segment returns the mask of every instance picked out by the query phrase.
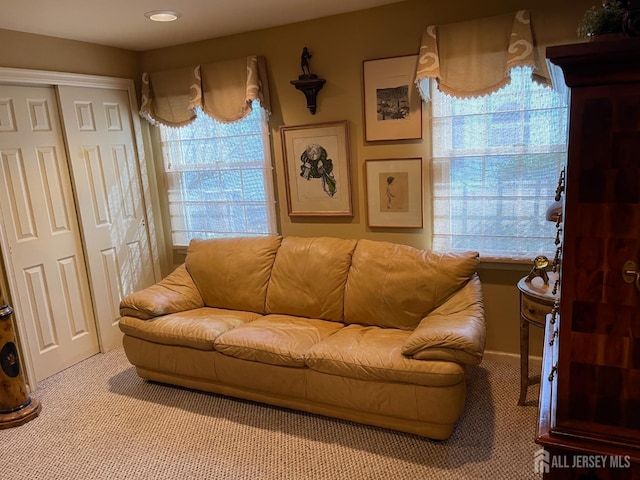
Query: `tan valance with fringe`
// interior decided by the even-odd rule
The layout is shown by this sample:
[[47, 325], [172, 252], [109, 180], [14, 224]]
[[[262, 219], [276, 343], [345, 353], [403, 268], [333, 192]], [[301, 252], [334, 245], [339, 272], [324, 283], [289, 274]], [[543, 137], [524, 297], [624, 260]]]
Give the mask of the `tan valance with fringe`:
[[445, 93], [458, 97], [474, 97], [492, 93], [510, 82], [509, 73], [512, 68], [522, 66], [529, 66], [533, 68], [533, 81], [547, 85], [552, 85], [544, 56], [540, 55], [535, 44], [529, 11], [522, 10], [515, 13], [437, 26], [429, 26], [423, 33], [419, 54], [416, 77], [416, 82], [424, 100], [429, 100], [429, 80], [435, 79], [440, 90]]
[[269, 93], [265, 61], [263, 57], [249, 56], [249, 57], [193, 66], [167, 71], [144, 73], [142, 77], [142, 104], [139, 114], [154, 124], [161, 124], [174, 127], [186, 125], [195, 120], [196, 108], [200, 107], [204, 113], [221, 122], [229, 123], [243, 118], [251, 112], [251, 101], [257, 100], [265, 110], [270, 111]]

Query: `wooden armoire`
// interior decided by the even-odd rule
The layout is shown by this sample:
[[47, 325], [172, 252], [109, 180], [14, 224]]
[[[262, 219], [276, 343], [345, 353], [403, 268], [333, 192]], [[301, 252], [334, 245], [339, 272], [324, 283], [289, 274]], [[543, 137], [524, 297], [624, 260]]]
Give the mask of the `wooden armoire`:
[[561, 68], [570, 91], [569, 154], [567, 160], [561, 271], [561, 297], [558, 310], [547, 318], [538, 429], [536, 442], [546, 450], [539, 459], [545, 479], [640, 479], [640, 279], [640, 114], [640, 37], [550, 47], [547, 51], [548, 60]]

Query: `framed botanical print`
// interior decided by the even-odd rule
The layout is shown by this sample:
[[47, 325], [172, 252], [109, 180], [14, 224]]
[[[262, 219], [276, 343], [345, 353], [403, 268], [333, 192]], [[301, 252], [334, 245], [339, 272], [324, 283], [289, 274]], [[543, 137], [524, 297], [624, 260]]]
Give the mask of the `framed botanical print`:
[[283, 155], [288, 212], [289, 216], [353, 216], [352, 207], [348, 121], [333, 122], [292, 126], [284, 126], [280, 128]]
[[422, 158], [404, 158], [400, 159], [385, 159], [365, 160], [365, 172], [368, 227], [377, 227], [423, 228], [423, 220], [422, 162]]
[[365, 137], [366, 141], [422, 139], [422, 100], [415, 85], [415, 75], [418, 55], [409, 55], [397, 57], [368, 60], [363, 61], [365, 128]]

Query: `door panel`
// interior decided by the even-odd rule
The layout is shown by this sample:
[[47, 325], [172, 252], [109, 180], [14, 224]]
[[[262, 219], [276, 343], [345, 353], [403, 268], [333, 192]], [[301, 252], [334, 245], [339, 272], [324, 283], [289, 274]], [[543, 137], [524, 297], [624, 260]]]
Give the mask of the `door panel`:
[[100, 339], [104, 351], [121, 344], [121, 334], [118, 328], [119, 304], [123, 296], [154, 283], [154, 273], [142, 192], [127, 90], [84, 87], [58, 86], [58, 92], [70, 158], [71, 169], [78, 202]]
[[58, 111], [54, 88], [47, 87], [0, 86], [0, 201], [3, 255], [9, 281], [17, 321], [24, 325], [27, 338], [22, 341], [30, 357], [37, 382], [99, 351], [89, 287]]

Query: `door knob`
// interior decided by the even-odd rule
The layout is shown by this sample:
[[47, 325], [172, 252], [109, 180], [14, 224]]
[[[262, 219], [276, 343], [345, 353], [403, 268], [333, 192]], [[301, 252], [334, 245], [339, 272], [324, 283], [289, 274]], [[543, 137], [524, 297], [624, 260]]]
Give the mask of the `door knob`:
[[638, 269], [638, 264], [634, 261], [630, 260], [625, 262], [623, 266], [622, 271], [623, 280], [627, 283], [635, 283], [636, 290], [640, 291], [640, 272]]

